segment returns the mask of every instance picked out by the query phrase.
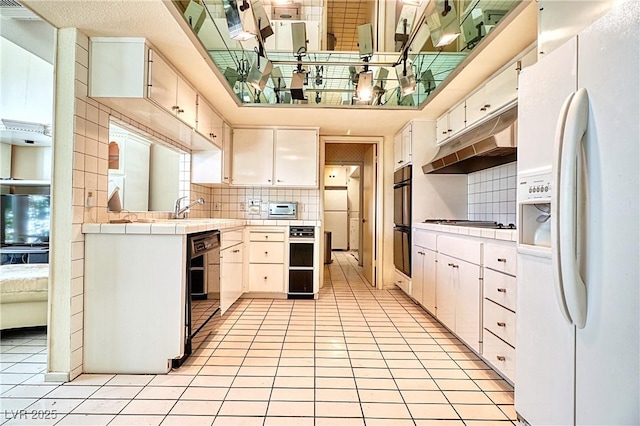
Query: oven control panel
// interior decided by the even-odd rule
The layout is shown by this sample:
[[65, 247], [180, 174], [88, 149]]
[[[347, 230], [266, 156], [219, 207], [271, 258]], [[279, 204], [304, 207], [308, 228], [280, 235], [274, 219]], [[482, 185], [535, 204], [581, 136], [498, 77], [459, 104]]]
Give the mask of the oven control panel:
[[290, 239], [298, 238], [313, 239], [315, 236], [315, 228], [311, 226], [295, 226], [290, 227], [289, 235]]

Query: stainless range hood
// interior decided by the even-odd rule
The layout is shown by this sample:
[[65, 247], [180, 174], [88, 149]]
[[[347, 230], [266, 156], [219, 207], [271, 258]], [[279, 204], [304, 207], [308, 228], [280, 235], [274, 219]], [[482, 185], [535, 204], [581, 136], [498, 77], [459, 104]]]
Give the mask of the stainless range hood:
[[511, 162], [516, 161], [517, 113], [517, 106], [514, 106], [487, 120], [456, 137], [446, 144], [441, 146], [437, 154], [431, 162], [424, 165], [422, 169], [425, 174], [433, 173], [448, 174], [465, 174]]

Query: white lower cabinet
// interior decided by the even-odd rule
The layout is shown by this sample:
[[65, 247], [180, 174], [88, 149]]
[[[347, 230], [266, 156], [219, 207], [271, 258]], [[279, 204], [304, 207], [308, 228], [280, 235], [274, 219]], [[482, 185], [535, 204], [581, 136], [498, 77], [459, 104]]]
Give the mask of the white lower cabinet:
[[395, 284], [409, 296], [412, 296], [412, 280], [401, 273], [397, 270], [395, 272]]
[[284, 264], [252, 264], [249, 265], [249, 277], [250, 291], [255, 292], [284, 292]]
[[438, 254], [437, 279], [437, 318], [453, 331], [466, 343], [476, 351], [480, 352], [480, 266], [446, 255]]
[[436, 234], [413, 228], [413, 238], [414, 244], [412, 250], [412, 296], [415, 300], [432, 314], [436, 316], [436, 270], [437, 266], [436, 259]]
[[515, 308], [516, 290], [515, 264], [517, 253], [515, 243], [489, 243], [484, 246], [483, 342], [483, 357], [496, 369], [507, 378], [514, 381], [515, 363], [515, 338], [516, 316]]
[[267, 228], [259, 227], [251, 227], [248, 233], [249, 247], [248, 288], [250, 292], [256, 292], [283, 293], [285, 290], [285, 235], [288, 227], [271, 227]]
[[243, 272], [244, 244], [241, 242], [221, 250], [220, 257], [220, 296], [221, 314], [224, 314], [242, 294], [244, 289]]

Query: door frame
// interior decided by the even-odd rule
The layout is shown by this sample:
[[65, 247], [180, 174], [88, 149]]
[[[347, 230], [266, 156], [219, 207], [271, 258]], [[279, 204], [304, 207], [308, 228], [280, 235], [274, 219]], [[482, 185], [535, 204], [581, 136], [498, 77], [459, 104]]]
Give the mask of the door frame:
[[[383, 216], [382, 207], [383, 176], [381, 164], [384, 164], [383, 147], [384, 137], [338, 136], [320, 136], [320, 154], [319, 189], [321, 195], [324, 193], [324, 180], [325, 152], [326, 144], [334, 143], [347, 144], [366, 144], [375, 145], [376, 149], [376, 154], [374, 170], [376, 177], [375, 183], [376, 187], [374, 195], [375, 200], [374, 205], [375, 218], [374, 225], [374, 233], [380, 235], [382, 231], [382, 220]], [[383, 289], [383, 284], [382, 255], [383, 245], [375, 238], [374, 259], [372, 260], [374, 271], [374, 275], [375, 282], [371, 285], [378, 289]], [[324, 267], [320, 269], [320, 287], [323, 287], [324, 273]], [[324, 218], [324, 208], [323, 197], [320, 196], [320, 212]], [[324, 253], [324, 238], [320, 238], [320, 245], [321, 253]], [[324, 219], [321, 227], [321, 235], [324, 235]], [[364, 195], [361, 192], [361, 201]], [[330, 161], [329, 165], [334, 165]], [[344, 162], [348, 163], [353, 164], [353, 162]]]

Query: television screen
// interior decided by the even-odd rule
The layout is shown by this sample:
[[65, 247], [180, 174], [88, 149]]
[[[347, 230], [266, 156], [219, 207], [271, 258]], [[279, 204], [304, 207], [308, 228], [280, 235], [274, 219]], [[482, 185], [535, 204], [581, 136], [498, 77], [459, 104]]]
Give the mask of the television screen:
[[48, 244], [50, 231], [50, 196], [46, 195], [10, 194], [2, 194], [0, 204], [2, 222], [1, 233], [1, 245]]

